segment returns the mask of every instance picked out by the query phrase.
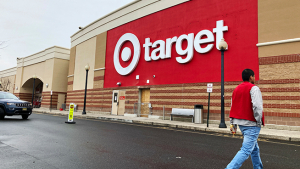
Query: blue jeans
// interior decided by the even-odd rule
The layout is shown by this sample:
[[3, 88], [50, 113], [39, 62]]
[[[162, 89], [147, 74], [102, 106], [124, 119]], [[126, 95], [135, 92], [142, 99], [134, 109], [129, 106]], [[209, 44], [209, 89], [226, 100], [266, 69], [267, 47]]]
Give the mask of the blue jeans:
[[248, 159], [249, 155], [251, 155], [252, 162], [253, 166], [254, 169], [261, 169], [263, 168], [262, 161], [261, 162], [259, 147], [257, 141], [261, 128], [260, 127], [252, 126], [243, 126], [239, 125], [239, 127], [244, 137], [242, 146], [241, 148], [230, 163], [228, 164], [226, 169], [237, 169], [241, 167], [244, 161]]

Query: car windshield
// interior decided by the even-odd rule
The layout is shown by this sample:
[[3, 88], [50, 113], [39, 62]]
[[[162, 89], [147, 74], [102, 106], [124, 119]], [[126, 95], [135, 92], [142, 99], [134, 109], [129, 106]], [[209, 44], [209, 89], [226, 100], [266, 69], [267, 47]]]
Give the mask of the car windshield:
[[10, 93], [8, 93], [0, 92], [0, 99], [10, 99], [19, 100], [16, 96]]

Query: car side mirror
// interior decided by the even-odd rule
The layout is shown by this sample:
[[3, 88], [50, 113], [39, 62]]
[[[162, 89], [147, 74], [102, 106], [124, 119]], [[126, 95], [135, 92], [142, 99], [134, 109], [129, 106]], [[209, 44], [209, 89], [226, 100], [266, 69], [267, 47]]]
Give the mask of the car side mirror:
[[20, 99], [20, 97], [16, 97], [18, 98], [19, 101]]

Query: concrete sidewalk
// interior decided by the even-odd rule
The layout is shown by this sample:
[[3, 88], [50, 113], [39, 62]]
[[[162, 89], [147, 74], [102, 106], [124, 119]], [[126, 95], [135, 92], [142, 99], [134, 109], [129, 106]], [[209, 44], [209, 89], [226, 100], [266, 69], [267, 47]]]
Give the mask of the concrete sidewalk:
[[[206, 123], [202, 124], [196, 124], [189, 122], [174, 121], [158, 119], [142, 117], [122, 116], [110, 115], [110, 113], [100, 112], [89, 112], [88, 111], [86, 115], [82, 115], [82, 112], [74, 112], [74, 117], [80, 118], [97, 119], [115, 121], [131, 123], [143, 124], [148, 125], [168, 127], [173, 128], [193, 130], [197, 131], [214, 132], [226, 134], [230, 134], [229, 126], [226, 128], [218, 128], [218, 124], [209, 124], [208, 128]], [[269, 125], [262, 128], [260, 133], [259, 138], [270, 139], [275, 139], [289, 141], [300, 142], [300, 127], [294, 126], [277, 126], [277, 129], [271, 129], [276, 128], [275, 125]], [[42, 108], [34, 108], [32, 113], [40, 113], [58, 115], [66, 116], [66, 120], [67, 122], [68, 111], [51, 110]], [[241, 133], [238, 129], [237, 135], [241, 135]]]

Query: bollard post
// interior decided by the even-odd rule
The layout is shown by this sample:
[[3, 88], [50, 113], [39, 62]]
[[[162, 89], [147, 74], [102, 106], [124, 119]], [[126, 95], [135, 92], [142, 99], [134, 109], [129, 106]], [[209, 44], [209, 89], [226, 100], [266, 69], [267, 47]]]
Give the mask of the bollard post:
[[207, 86], [207, 92], [209, 93], [208, 100], [208, 105], [207, 120], [207, 127], [209, 127], [209, 115], [210, 101], [210, 94], [213, 90], [213, 84], [212, 83], [208, 83]]
[[165, 106], [163, 106], [163, 120], [165, 120]]
[[207, 119], [207, 127], [209, 127], [209, 115], [210, 101], [210, 92], [209, 95], [208, 102], [208, 106]]
[[52, 105], [52, 95], [53, 93], [51, 89], [50, 95], [51, 93], [50, 104], [50, 111], [51, 113]]

